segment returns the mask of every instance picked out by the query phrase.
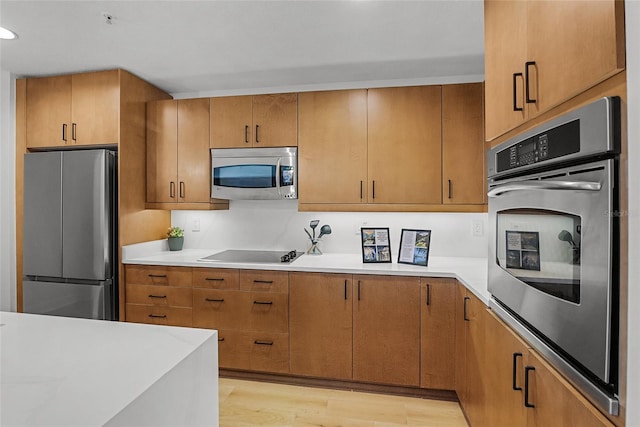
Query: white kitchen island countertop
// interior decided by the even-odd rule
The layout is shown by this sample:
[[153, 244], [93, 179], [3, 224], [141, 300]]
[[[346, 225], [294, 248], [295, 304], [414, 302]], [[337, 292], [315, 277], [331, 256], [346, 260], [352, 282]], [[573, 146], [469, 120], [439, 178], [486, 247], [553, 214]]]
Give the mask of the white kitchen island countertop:
[[171, 426], [218, 425], [218, 386], [217, 331], [191, 328], [184, 328], [6, 312], [0, 312], [0, 374], [1, 379], [0, 408], [0, 426]]
[[349, 254], [327, 253], [320, 255], [303, 255], [291, 263], [273, 264], [251, 263], [207, 262], [197, 260], [222, 251], [218, 249], [186, 249], [179, 251], [171, 251], [162, 248], [166, 246], [166, 241], [154, 241], [123, 248], [122, 263], [127, 264], [221, 268], [252, 269], [309, 272], [416, 276], [425, 277], [443, 277], [456, 278], [487, 305], [491, 297], [487, 288], [487, 258], [457, 257], [429, 257], [427, 267], [404, 264], [398, 264], [395, 260], [391, 263], [363, 263], [361, 254]]

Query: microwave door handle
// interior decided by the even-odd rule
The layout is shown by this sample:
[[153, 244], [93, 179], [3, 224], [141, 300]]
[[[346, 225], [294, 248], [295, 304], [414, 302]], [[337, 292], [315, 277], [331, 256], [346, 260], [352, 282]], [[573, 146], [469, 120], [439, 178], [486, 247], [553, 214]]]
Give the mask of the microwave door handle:
[[276, 164], [276, 189], [279, 197], [282, 198], [281, 189], [280, 174], [281, 176], [281, 158], [278, 158]]
[[566, 190], [589, 191], [600, 191], [602, 184], [598, 182], [563, 181], [522, 181], [522, 182], [502, 184], [493, 188], [487, 193], [488, 197], [497, 197], [506, 192], [529, 190]]

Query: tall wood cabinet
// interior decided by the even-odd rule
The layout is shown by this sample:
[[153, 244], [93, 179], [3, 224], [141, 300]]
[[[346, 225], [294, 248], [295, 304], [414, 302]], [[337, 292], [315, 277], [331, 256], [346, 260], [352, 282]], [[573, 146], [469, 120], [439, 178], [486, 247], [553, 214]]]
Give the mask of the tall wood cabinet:
[[119, 69], [88, 73], [27, 79], [26, 94], [26, 144], [28, 148], [40, 148], [45, 147], [117, 144], [119, 140], [120, 98], [120, 78]]
[[147, 194], [146, 199], [148, 208], [176, 209], [228, 209], [228, 202], [210, 199], [211, 166], [209, 151], [209, 98], [196, 98], [196, 99], [166, 100], [151, 102], [147, 105], [147, 169]]
[[618, 0], [590, 1], [550, 1], [528, 0], [511, 1], [489, 0], [485, 3], [485, 41], [486, 139], [491, 140], [518, 126], [522, 123], [583, 92], [625, 68], [624, 26], [623, 2]]
[[253, 95], [211, 98], [210, 124], [211, 122], [210, 148], [276, 147], [297, 145], [297, 94], [293, 93], [283, 94]]

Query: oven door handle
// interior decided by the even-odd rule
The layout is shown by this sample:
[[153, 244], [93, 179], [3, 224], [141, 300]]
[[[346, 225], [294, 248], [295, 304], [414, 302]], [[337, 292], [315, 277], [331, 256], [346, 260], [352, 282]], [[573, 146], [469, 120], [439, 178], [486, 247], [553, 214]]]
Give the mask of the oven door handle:
[[493, 188], [487, 193], [489, 197], [496, 197], [507, 192], [529, 190], [566, 190], [589, 191], [600, 191], [602, 187], [602, 183], [596, 182], [570, 181], [524, 181], [516, 183], [509, 183], [500, 185]]

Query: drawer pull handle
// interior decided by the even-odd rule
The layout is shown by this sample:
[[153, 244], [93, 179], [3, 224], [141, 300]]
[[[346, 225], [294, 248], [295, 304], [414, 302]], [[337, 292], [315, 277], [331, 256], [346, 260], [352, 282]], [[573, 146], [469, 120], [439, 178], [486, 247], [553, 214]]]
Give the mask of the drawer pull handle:
[[167, 318], [167, 316], [165, 315], [159, 315], [149, 314], [148, 317], [153, 318]]
[[259, 345], [264, 345], [271, 346], [273, 345], [273, 341], [266, 341], [260, 340], [256, 340], [255, 339], [254, 344]]
[[206, 279], [205, 277], [205, 280], [210, 281], [224, 281], [224, 278], [211, 278], [207, 277]]
[[254, 301], [253, 304], [260, 305], [272, 305], [273, 303], [274, 302], [268, 301], [269, 302], [258, 301]]
[[210, 302], [224, 302], [224, 299], [219, 299], [205, 298], [205, 301]]
[[168, 297], [165, 295], [157, 295], [149, 294], [148, 296], [149, 298], [153, 298], [164, 299]]
[[148, 274], [148, 277], [153, 278], [167, 278], [167, 275], [160, 275], [152, 274]]
[[225, 340], [225, 339], [223, 336], [222, 338], [218, 338], [218, 342], [224, 342]]
[[526, 366], [525, 369], [524, 399], [524, 406], [528, 408], [535, 408], [535, 404], [529, 402], [529, 372], [531, 371], [535, 371], [535, 367], [531, 366]]
[[522, 387], [517, 386], [517, 361], [518, 357], [522, 357], [523, 355], [522, 353], [518, 352], [514, 353], [513, 352], [513, 356], [512, 377], [512, 389], [515, 391], [521, 391]]
[[253, 280], [254, 283], [271, 284], [274, 282], [271, 280]]

